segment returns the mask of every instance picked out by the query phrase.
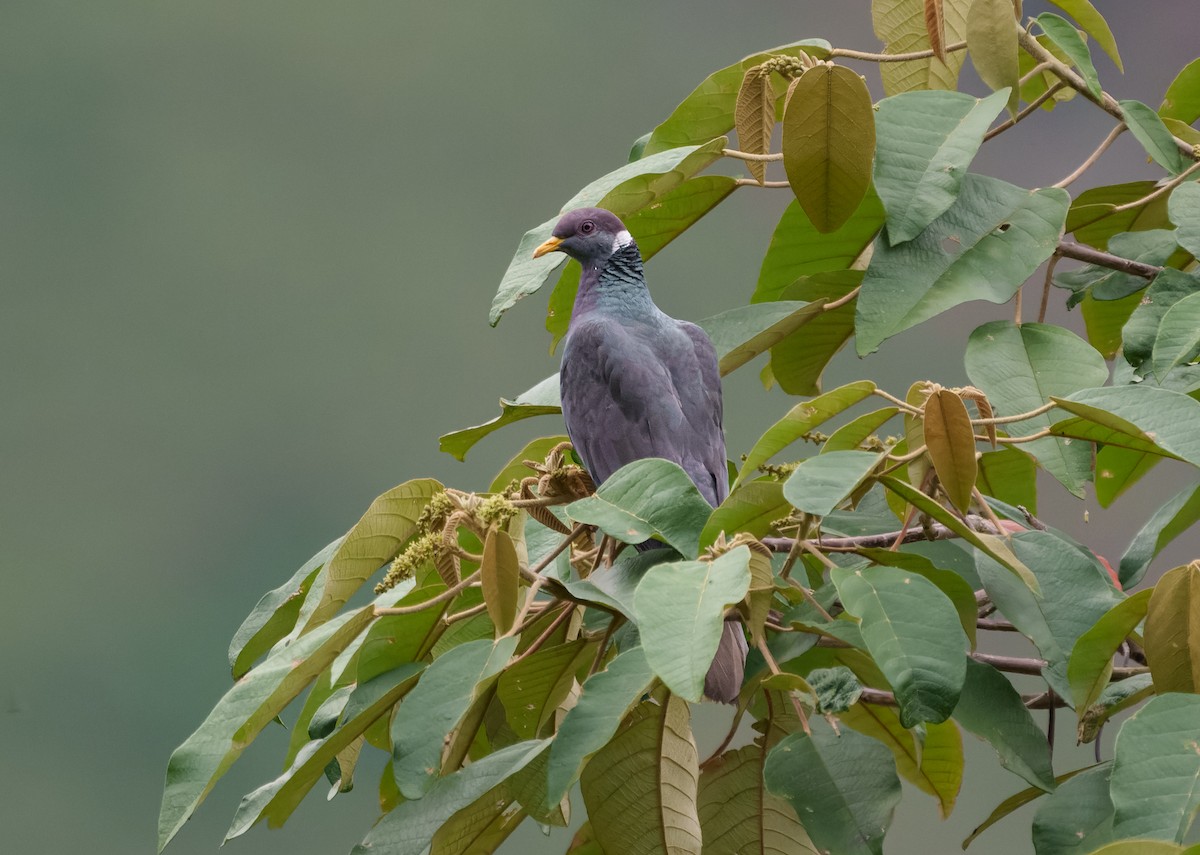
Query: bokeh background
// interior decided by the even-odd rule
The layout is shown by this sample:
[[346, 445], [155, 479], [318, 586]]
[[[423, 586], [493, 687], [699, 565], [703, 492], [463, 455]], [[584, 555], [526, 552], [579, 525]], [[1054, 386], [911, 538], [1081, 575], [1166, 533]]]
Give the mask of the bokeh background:
[[[438, 434], [492, 417], [498, 395], [519, 393], [557, 367], [542, 326], [545, 293], [527, 299], [492, 330], [485, 321], [493, 291], [523, 230], [552, 216], [580, 186], [622, 163], [632, 141], [660, 121], [706, 74], [749, 53], [799, 38], [824, 37], [839, 46], [876, 49], [867, 2], [629, 3], [495, 2], [75, 2], [6, 3], [0, 35], [0, 454], [0, 524], [4, 561], [0, 609], [0, 848], [9, 853], [150, 853], [166, 759], [228, 687], [227, 641], [259, 596], [356, 520], [375, 494], [421, 474], [480, 489], [526, 438], [561, 431], [557, 419], [529, 422], [487, 440], [462, 464], [437, 451]], [[745, 301], [787, 192], [744, 189], [649, 266], [654, 294], [668, 312], [697, 320]], [[1197, 52], [1193, 0], [1096, 1], [1116, 32], [1128, 70], [1123, 77], [1097, 52], [1102, 79], [1112, 93], [1157, 105], [1174, 72]], [[1078, 101], [1017, 129], [980, 153], [975, 169], [1035, 187], [1062, 178], [1111, 128], [1109, 117]], [[842, 353], [827, 374], [827, 386], [868, 375], [901, 393], [913, 379], [965, 382], [957, 357], [971, 328], [1010, 310], [986, 305], [963, 308], [894, 340], [866, 361]], [[905, 799], [889, 842], [889, 853], [947, 852], [1021, 781], [999, 769], [991, 750], [967, 736], [969, 787], [945, 824], [925, 795]], [[230, 845], [234, 852], [345, 853], [377, 815], [370, 768], [354, 792], [327, 805], [315, 794], [280, 832], [259, 828]], [[1048, 484], [1041, 515], [1116, 557], [1181, 474], [1168, 470], [1105, 512]], [[276, 727], [237, 764], [167, 851], [180, 855], [215, 852], [240, 795], [277, 774], [285, 735]], [[729, 451], [738, 455], [791, 404], [780, 393], [764, 393], [751, 369], [727, 380]], [[1080, 186], [1157, 175], [1126, 134]], [[990, 830], [971, 850], [984, 854], [1028, 851], [1027, 823]], [[562, 852], [569, 835], [521, 829], [507, 851]], [[709, 707], [701, 715], [702, 743], [712, 745], [723, 712]], [[1074, 765], [1068, 718], [1055, 760], [1061, 770]], [[877, 72], [859, 65], [879, 95]], [[985, 94], [968, 68], [965, 85]]]

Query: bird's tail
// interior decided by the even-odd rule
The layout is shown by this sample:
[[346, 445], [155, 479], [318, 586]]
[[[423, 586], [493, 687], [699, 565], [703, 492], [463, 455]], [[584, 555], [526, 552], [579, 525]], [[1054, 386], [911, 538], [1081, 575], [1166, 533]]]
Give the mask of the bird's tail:
[[741, 623], [737, 621], [726, 621], [716, 654], [705, 678], [704, 695], [711, 700], [731, 704], [736, 703], [743, 683], [746, 656], [748, 651], [748, 646]]

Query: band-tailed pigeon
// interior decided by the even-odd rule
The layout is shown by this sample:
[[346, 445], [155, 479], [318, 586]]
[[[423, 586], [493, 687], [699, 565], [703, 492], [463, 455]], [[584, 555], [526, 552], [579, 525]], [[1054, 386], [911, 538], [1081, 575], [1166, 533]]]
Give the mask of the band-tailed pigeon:
[[[563, 414], [571, 441], [596, 484], [600, 484], [623, 465], [642, 458], [661, 457], [681, 465], [706, 500], [715, 507], [728, 495], [728, 477], [722, 423], [721, 382], [715, 350], [708, 336], [697, 325], [669, 317], [655, 305], [646, 286], [641, 252], [627, 229], [611, 211], [585, 207], [565, 214], [533, 256], [560, 250], [581, 263], [582, 273], [562, 356], [560, 383]], [[727, 703], [736, 702], [742, 684], [747, 643], [740, 623], [727, 621], [713, 662], [707, 674], [704, 692], [708, 698]]]

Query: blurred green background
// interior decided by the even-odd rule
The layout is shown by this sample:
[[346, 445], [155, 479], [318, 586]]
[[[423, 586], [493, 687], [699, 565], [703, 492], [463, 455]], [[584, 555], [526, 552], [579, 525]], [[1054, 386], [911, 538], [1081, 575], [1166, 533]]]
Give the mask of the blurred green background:
[[[867, 2], [634, 3], [142, 2], [6, 4], [0, 36], [0, 266], [0, 305], [3, 591], [0, 597], [0, 841], [5, 852], [150, 853], [166, 759], [228, 687], [227, 641], [259, 596], [356, 520], [376, 493], [420, 474], [479, 489], [527, 437], [560, 432], [558, 419], [532, 421], [485, 441], [463, 465], [437, 451], [438, 434], [492, 417], [498, 395], [518, 393], [557, 368], [542, 327], [545, 293], [523, 302], [493, 331], [485, 323], [492, 293], [522, 232], [551, 216], [582, 185], [623, 162], [631, 142], [662, 119], [706, 74], [749, 53], [803, 37], [826, 37], [836, 45], [876, 50]], [[664, 310], [695, 320], [746, 301], [786, 192], [744, 189], [650, 265], [651, 286]], [[1102, 55], [1096, 58], [1107, 89], [1157, 105], [1172, 76], [1196, 51], [1193, 0], [1133, 4], [1096, 0], [1116, 32], [1129, 72], [1122, 78]], [[1060, 179], [1107, 133], [1111, 120], [1087, 105], [1073, 102], [982, 151], [975, 168], [1034, 187]], [[843, 353], [827, 373], [827, 386], [867, 374], [901, 392], [914, 378], [963, 383], [957, 357], [972, 327], [1009, 309], [974, 305], [891, 341], [865, 364]], [[926, 796], [905, 799], [888, 852], [947, 852], [1020, 782], [968, 735], [968, 789], [945, 825]], [[314, 795], [282, 831], [255, 830], [230, 846], [248, 853], [346, 852], [376, 817], [372, 766], [354, 792], [327, 805]], [[1113, 557], [1173, 484], [1170, 472], [1103, 512], [1048, 485], [1041, 514]], [[168, 852], [214, 853], [241, 794], [277, 774], [285, 734], [274, 727], [222, 782]], [[736, 457], [790, 404], [780, 393], [764, 394], [751, 369], [727, 381], [729, 450]], [[1082, 186], [1156, 174], [1126, 135]], [[1026, 852], [1029, 842], [1018, 821], [981, 837], [973, 853]], [[561, 853], [568, 837], [527, 828], [508, 847]], [[702, 751], [726, 713], [703, 709]], [[1056, 761], [1071, 769], [1069, 719]], [[876, 71], [859, 66], [880, 95]], [[968, 70], [967, 87], [985, 92]]]

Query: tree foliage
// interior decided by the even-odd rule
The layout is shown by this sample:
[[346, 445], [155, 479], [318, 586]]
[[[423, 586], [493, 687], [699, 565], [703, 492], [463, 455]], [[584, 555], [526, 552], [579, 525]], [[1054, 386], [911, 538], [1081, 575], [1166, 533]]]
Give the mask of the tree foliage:
[[[863, 53], [811, 39], [761, 52], [711, 74], [615, 168], [580, 191], [564, 208], [598, 204], [620, 215], [649, 258], [734, 192], [793, 192], [746, 302], [705, 321], [725, 375], [765, 356], [762, 380], [804, 398], [767, 427], [736, 470], [728, 500], [711, 510], [676, 464], [654, 459], [631, 462], [597, 490], [560, 435], [530, 442], [481, 494], [414, 479], [378, 497], [355, 526], [263, 598], [238, 631], [228, 653], [235, 684], [170, 759], [159, 825], [161, 850], [258, 734], [307, 690], [280, 776], [244, 797], [228, 835], [235, 838], [262, 820], [278, 827], [323, 778], [335, 794], [351, 790], [364, 751], [388, 757], [378, 789], [382, 817], [355, 852], [444, 854], [493, 852], [523, 820], [565, 826], [582, 803], [588, 818], [569, 848], [574, 853], [880, 853], [905, 778], [949, 815], [964, 781], [962, 731], [989, 742], [1018, 790], [963, 845], [1021, 805], [1039, 800], [1031, 831], [1036, 853], [1180, 853], [1200, 799], [1200, 557], [1137, 591], [1157, 553], [1200, 521], [1200, 483], [1193, 483], [1152, 513], [1116, 567], [1036, 518], [1039, 469], [1062, 484], [1052, 502], [1082, 496], [1089, 483], [1107, 506], [1156, 465], [1200, 468], [1200, 131], [1200, 59], [1181, 70], [1157, 109], [1105, 93], [1090, 52], [1097, 45], [1120, 67], [1115, 36], [1090, 2], [1070, 0], [1022, 25], [1010, 0], [873, 0], [872, 17], [885, 54]], [[963, 361], [972, 386], [951, 389], [932, 378], [889, 393], [867, 378], [824, 392], [821, 371], [850, 339], [860, 355], [966, 301], [1006, 305], [970, 335]], [[1024, 188], [969, 170], [977, 150], [1068, 98], [1084, 98], [1113, 116], [1114, 135], [1054, 187]], [[729, 736], [712, 757], [698, 757], [689, 716], [726, 620], [742, 621], [754, 646]], [[1058, 769], [1031, 709], [1073, 708], [1083, 743], [1120, 713], [1113, 759], [1085, 769]], [[555, 219], [527, 231], [495, 294], [491, 322], [555, 278], [560, 257], [531, 258]], [[1160, 180], [1069, 190], [1121, 130], [1128, 130], [1163, 174]], [[443, 436], [441, 449], [461, 458], [483, 437], [519, 420], [558, 412], [556, 376], [507, 401], [496, 420]], [[556, 275], [546, 327], [556, 341], [565, 333], [579, 274], [573, 262]], [[1049, 299], [1082, 307], [1086, 338], [1044, 320]], [[1036, 656], [1003, 656], [989, 650], [995, 629], [1023, 635]], [[994, 92], [980, 99], [955, 90], [965, 55]], [[887, 97], [874, 104], [858, 67], [877, 66]], [[642, 553], [620, 547], [652, 536], [671, 548]], [[702, 173], [717, 164], [744, 164], [748, 178]], [[1011, 675], [1036, 675], [1043, 690], [1021, 694]], [[740, 745], [733, 734], [748, 719], [755, 737]], [[354, 597], [375, 579], [374, 600]]]

